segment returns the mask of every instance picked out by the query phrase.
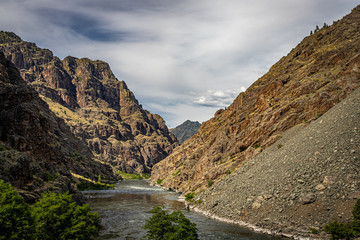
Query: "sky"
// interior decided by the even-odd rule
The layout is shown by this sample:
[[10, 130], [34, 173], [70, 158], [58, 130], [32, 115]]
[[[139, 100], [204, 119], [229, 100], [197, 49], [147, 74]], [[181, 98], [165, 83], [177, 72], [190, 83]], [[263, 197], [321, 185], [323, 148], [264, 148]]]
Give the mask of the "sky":
[[174, 127], [188, 120], [203, 122], [211, 118], [218, 109], [228, 107], [239, 93], [246, 90], [251, 84], [268, 71], [270, 67], [293, 48], [318, 25], [322, 27], [325, 21], [329, 25], [345, 16], [358, 4], [358, 0], [223, 0], [86, 0], [0, 0], [0, 30], [14, 32], [26, 41], [35, 42], [38, 47], [50, 49], [55, 55], [62, 59], [68, 55], [80, 58], [86, 57], [95, 60], [103, 60], [108, 62], [117, 79], [124, 81], [145, 109], [162, 116], [169, 127]]

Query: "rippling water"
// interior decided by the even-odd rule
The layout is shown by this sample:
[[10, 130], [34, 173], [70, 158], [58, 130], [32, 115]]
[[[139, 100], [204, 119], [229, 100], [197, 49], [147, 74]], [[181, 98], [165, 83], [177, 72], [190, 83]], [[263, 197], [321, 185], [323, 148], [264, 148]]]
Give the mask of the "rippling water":
[[148, 185], [147, 181], [141, 180], [126, 180], [117, 184], [114, 190], [107, 190], [85, 191], [82, 193], [89, 199], [89, 203], [96, 212], [97, 210], [102, 218], [102, 224], [104, 228], [101, 232], [98, 239], [106, 239], [117, 240], [124, 239], [128, 240], [133, 239], [140, 239], [146, 234], [146, 230], [142, 228], [148, 218], [152, 217], [151, 209], [155, 206], [165, 206], [167, 210], [171, 211], [176, 210], [181, 210], [187, 218], [196, 223], [200, 239], [206, 240], [211, 239], [280, 239], [270, 236], [257, 233], [233, 224], [229, 224], [214, 220], [193, 212], [186, 210], [184, 203], [178, 201], [179, 194], [169, 191], [165, 191], [157, 187]]

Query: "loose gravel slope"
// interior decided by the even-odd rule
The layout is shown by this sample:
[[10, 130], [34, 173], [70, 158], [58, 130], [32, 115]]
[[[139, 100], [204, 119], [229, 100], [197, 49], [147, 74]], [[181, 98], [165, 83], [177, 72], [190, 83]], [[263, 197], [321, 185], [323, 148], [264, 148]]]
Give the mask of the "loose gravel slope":
[[[197, 207], [214, 215], [232, 220], [247, 222], [263, 228], [270, 229], [275, 232], [295, 234], [303, 236], [324, 237], [323, 226], [334, 219], [341, 221], [347, 221], [351, 219], [351, 211], [356, 201], [360, 196], [360, 89], [356, 89], [349, 97], [339, 103], [315, 121], [308, 125], [304, 123], [296, 126], [284, 133], [281, 139], [224, 179], [198, 195], [196, 200], [201, 199]], [[317, 234], [310, 234], [315, 229], [320, 232]]]

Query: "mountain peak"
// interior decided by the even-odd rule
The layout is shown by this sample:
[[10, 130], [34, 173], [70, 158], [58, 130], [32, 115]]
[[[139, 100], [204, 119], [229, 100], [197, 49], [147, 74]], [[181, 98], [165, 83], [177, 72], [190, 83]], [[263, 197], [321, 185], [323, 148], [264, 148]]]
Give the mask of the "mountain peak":
[[3, 44], [1, 43], [17, 42], [21, 42], [22, 40], [21, 38], [14, 33], [12, 32], [0, 31], [0, 43]]
[[170, 130], [177, 138], [181, 144], [185, 142], [186, 140], [190, 138], [197, 133], [201, 125], [198, 121], [194, 121], [186, 120], [185, 122], [178, 126]]
[[8, 38], [9, 33], [1, 32], [0, 37], [6, 42], [0, 43], [0, 50], [4, 52], [6, 56], [20, 71], [21, 76], [32, 86], [49, 105], [52, 110], [70, 126], [74, 134], [86, 142], [96, 157], [102, 161], [108, 162], [120, 170], [131, 173], [136, 172], [150, 172], [153, 165], [167, 156], [177, 144], [176, 138], [169, 132], [162, 118], [142, 109], [133, 92], [129, 90], [124, 81], [119, 81], [112, 72], [108, 63], [98, 60], [93, 60], [86, 58], [77, 58], [69, 56], [61, 60], [53, 55], [50, 50], [38, 48], [35, 44], [22, 41], [12, 41], [12, 39], [20, 39], [13, 34], [11, 39]]

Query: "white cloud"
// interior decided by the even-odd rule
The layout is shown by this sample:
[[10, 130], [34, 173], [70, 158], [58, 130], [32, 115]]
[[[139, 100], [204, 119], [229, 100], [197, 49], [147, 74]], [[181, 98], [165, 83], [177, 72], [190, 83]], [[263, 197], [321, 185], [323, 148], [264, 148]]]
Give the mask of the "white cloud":
[[251, 1], [237, 0], [194, 0], [174, 1], [156, 0], [152, 1], [138, 0], [75, 1], [71, 0], [58, 1], [52, 0], [1, 0], [0, 17], [0, 29], [13, 31], [25, 40], [35, 42], [41, 47], [49, 48], [58, 56], [62, 58], [68, 55], [104, 60], [108, 62], [118, 79], [124, 80], [145, 108], [153, 112], [161, 114], [170, 125], [174, 126], [188, 119], [203, 121], [210, 118], [219, 107], [228, 106], [237, 95], [268, 70], [272, 64], [285, 55], [313, 29], [315, 25], [322, 25], [324, 21], [329, 24], [345, 15], [358, 4], [358, 0], [307, 0], [299, 1], [277, 0], [270, 1], [264, 0]]
[[191, 101], [195, 104], [208, 107], [215, 108], [221, 108], [229, 106], [240, 92], [245, 90], [245, 87], [242, 87], [241, 90], [208, 90], [204, 93], [203, 93], [199, 96], [197, 96]]

